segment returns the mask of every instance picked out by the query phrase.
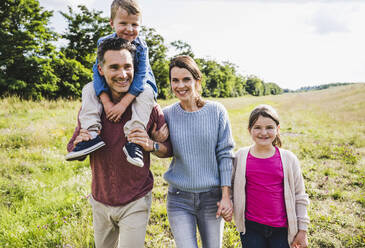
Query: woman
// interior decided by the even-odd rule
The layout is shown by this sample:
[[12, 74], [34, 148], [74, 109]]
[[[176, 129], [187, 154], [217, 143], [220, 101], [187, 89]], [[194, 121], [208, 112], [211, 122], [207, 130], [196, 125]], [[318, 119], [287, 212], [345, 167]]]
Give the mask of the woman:
[[222, 217], [230, 215], [233, 211], [230, 193], [231, 178], [233, 158], [233, 141], [227, 113], [223, 105], [212, 101], [204, 101], [200, 96], [202, 75], [195, 61], [190, 56], [178, 56], [170, 62], [169, 75], [172, 91], [180, 101], [169, 106], [164, 109], [165, 118], [169, 128], [171, 142], [173, 150], [173, 159], [169, 169], [163, 177], [169, 184], [169, 188], [167, 200], [167, 209], [169, 221], [176, 244], [178, 248], [186, 247], [190, 248], [197, 247], [196, 227], [198, 227], [202, 241], [203, 247], [221, 247], [224, 224]]
[[[233, 157], [233, 141], [227, 112], [221, 104], [211, 101], [204, 101], [200, 95], [202, 75], [195, 61], [190, 56], [178, 56], [172, 60], [170, 64], [169, 75], [172, 91], [180, 101], [169, 106], [164, 109], [165, 118], [168, 125], [173, 154], [161, 151], [159, 156], [174, 156], [168, 170], [163, 177], [169, 184], [167, 203], [168, 218], [177, 248], [192, 248], [197, 247], [196, 227], [199, 230], [203, 246], [207, 248], [221, 248], [224, 224], [222, 217], [230, 222], [233, 209], [230, 195], [230, 191]], [[151, 151], [152, 145], [141, 132], [134, 132], [129, 138], [146, 149]], [[166, 152], [170, 149], [162, 149]]]

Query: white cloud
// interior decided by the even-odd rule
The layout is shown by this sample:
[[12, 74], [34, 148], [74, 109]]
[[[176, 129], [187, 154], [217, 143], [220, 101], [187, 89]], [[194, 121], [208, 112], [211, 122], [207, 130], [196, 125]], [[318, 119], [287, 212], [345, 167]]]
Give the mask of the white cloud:
[[351, 16], [351, 12], [353, 12], [352, 8], [349, 9], [342, 5], [338, 6], [330, 6], [326, 5], [317, 10], [312, 17], [309, 24], [313, 25], [314, 31], [315, 32], [322, 35], [333, 33], [350, 32], [348, 16]]

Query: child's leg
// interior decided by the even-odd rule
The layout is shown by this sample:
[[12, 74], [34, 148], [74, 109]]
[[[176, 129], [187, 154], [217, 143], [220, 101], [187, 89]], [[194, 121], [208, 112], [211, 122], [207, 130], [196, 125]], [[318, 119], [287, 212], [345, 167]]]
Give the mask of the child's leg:
[[267, 226], [254, 222], [246, 220], [245, 223], [246, 230], [245, 234], [240, 233], [241, 242], [242, 244], [242, 248], [268, 248], [269, 246], [267, 240], [267, 234], [269, 234]]
[[149, 122], [151, 112], [156, 103], [155, 100], [154, 96], [154, 92], [152, 88], [149, 84], [146, 84], [143, 92], [141, 93], [137, 96], [132, 104], [132, 115], [131, 120], [128, 121], [124, 126], [124, 132], [126, 136], [134, 129], [137, 128], [144, 129], [146, 130], [147, 123]]
[[[132, 115], [131, 119], [124, 126], [124, 132], [127, 137], [133, 129], [138, 128], [146, 130], [147, 123], [149, 122], [151, 112], [153, 108], [156, 103], [154, 99], [154, 92], [152, 88], [149, 84], [146, 84], [144, 91], [137, 96], [132, 104]], [[142, 167], [144, 166], [143, 157], [143, 148], [138, 145], [134, 143], [127, 142], [123, 147], [123, 150], [126, 156], [128, 162], [137, 166]]]
[[84, 87], [82, 91], [82, 107], [80, 111], [79, 118], [80, 123], [82, 129], [87, 129], [88, 131], [92, 131], [96, 132], [100, 130], [101, 130], [101, 121], [100, 117], [102, 113], [103, 107], [99, 99], [96, 95], [93, 84], [89, 83], [84, 86]]
[[277, 228], [272, 234], [270, 238], [268, 239], [270, 246], [271, 247], [290, 248], [288, 240], [288, 232], [287, 228]]
[[88, 130], [93, 139], [81, 142], [76, 145], [73, 150], [69, 153], [65, 157], [67, 161], [77, 160], [81, 160], [87, 155], [106, 145], [98, 134], [98, 131], [101, 130], [101, 121], [100, 117], [103, 109], [103, 107], [95, 93], [94, 87], [92, 83], [87, 83], [89, 84], [85, 85], [82, 91], [82, 107], [79, 114], [79, 119], [82, 129]]

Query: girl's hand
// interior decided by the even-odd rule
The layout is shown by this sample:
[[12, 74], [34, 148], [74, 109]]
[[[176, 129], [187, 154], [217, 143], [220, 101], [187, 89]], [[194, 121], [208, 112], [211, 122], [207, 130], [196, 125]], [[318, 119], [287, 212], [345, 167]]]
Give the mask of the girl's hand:
[[166, 122], [157, 132], [156, 129], [157, 127], [156, 123], [154, 123], [153, 128], [151, 132], [152, 139], [157, 142], [159, 142], [161, 143], [165, 142], [169, 135], [169, 131]]
[[[233, 212], [233, 208], [228, 208], [226, 209], [221, 208], [221, 203], [222, 201], [221, 202], [217, 202], [218, 209], [217, 213], [217, 215], [216, 217], [218, 218], [217, 216], [220, 216], [218, 215], [218, 211], [220, 211], [222, 212], [220, 214], [226, 222], [228, 222], [232, 221]], [[220, 209], [220, 208], [222, 209], [220, 210]]]
[[294, 240], [291, 245], [292, 248], [306, 248], [308, 246], [307, 233], [306, 231], [300, 230], [299, 230], [294, 239]]
[[228, 197], [222, 197], [221, 201], [219, 202], [217, 202], [218, 209], [216, 214], [216, 218], [219, 218], [217, 217], [222, 216], [228, 222], [232, 220], [233, 210], [233, 205], [231, 199]]
[[153, 142], [149, 137], [146, 131], [138, 128], [137, 129], [133, 129], [130, 133], [127, 138], [129, 142], [131, 142], [140, 145], [145, 151], [149, 152], [153, 151]]
[[230, 187], [226, 186], [222, 186], [222, 197], [220, 202], [217, 202], [218, 209], [216, 214], [216, 218], [219, 218], [217, 217], [222, 216], [226, 221], [230, 221], [232, 220], [233, 208], [233, 204], [231, 198], [231, 191]]

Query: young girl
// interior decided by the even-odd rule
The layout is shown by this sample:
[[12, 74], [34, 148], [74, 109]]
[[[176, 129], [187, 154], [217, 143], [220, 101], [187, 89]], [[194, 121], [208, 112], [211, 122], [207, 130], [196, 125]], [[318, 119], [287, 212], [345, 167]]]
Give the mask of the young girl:
[[248, 130], [254, 143], [252, 146], [242, 148], [236, 152], [234, 164], [234, 171], [232, 179], [234, 206], [234, 218], [240, 235], [243, 248], [286, 248], [290, 247], [299, 248], [307, 247], [308, 243], [306, 231], [309, 220], [306, 207], [309, 202], [308, 196], [305, 192], [304, 184], [298, 159], [292, 152], [280, 148], [281, 144], [279, 133], [279, 119], [275, 110], [270, 105], [260, 105], [251, 112], [249, 119]]

